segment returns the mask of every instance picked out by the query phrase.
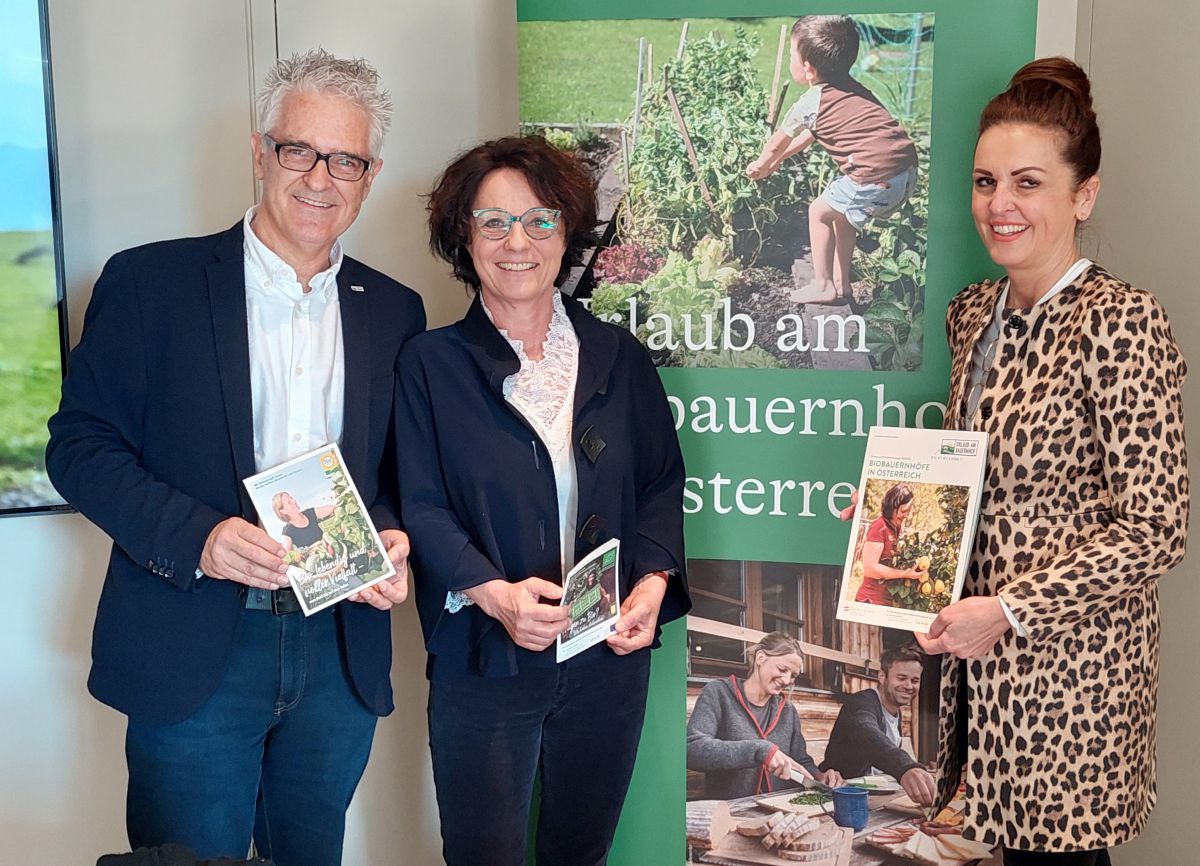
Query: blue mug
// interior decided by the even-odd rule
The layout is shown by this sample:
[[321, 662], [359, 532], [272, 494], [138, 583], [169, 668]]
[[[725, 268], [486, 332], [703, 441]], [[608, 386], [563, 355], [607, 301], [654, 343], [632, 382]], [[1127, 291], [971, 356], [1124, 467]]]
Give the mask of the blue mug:
[[850, 828], [856, 831], [864, 829], [868, 821], [868, 798], [869, 792], [863, 788], [852, 786], [833, 788], [832, 795], [833, 799], [834, 821], [838, 826]]

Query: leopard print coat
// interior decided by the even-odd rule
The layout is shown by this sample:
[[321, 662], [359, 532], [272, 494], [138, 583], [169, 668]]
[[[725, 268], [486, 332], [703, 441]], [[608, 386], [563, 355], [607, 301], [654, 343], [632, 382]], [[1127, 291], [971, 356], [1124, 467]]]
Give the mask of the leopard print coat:
[[[943, 659], [941, 735], [939, 793], [944, 804], [965, 774], [965, 835], [1022, 850], [1080, 851], [1126, 843], [1142, 830], [1155, 801], [1155, 718], [1159, 663], [1159, 608], [1157, 580], [1183, 558], [1189, 503], [1181, 392], [1186, 369], [1162, 308], [1152, 295], [1120, 281], [1093, 265], [1057, 295], [1033, 310], [1024, 335], [1001, 332], [973, 427], [989, 433], [988, 461], [976, 544], [963, 595], [1000, 595], [1027, 632], [1022, 638], [1010, 630], [987, 657], [963, 663], [949, 656]], [[946, 318], [953, 361], [947, 429], [969, 429], [964, 407], [973, 347], [990, 321], [1003, 285], [990, 281], [970, 286], [952, 300]]]

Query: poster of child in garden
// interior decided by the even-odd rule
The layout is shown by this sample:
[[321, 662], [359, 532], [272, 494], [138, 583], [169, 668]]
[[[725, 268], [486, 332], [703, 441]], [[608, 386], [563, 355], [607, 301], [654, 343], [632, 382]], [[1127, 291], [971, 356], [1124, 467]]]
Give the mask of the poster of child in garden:
[[[595, 315], [628, 328], [648, 347], [657, 366], [912, 371], [922, 364], [934, 27], [933, 13], [889, 13], [778, 18], [527, 22], [520, 25], [521, 113], [524, 132], [539, 132], [558, 147], [580, 154], [593, 168], [600, 186], [601, 243], [568, 278], [563, 289], [588, 303]], [[571, 29], [586, 30], [587, 53], [562, 51], [575, 42]]]

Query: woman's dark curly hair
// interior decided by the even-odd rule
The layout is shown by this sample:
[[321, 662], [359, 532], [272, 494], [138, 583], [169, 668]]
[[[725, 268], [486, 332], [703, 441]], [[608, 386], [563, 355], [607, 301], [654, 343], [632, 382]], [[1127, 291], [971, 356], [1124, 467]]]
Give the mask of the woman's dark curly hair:
[[881, 506], [881, 514], [887, 521], [892, 522], [896, 510], [914, 499], [914, 493], [908, 485], [903, 483], [899, 483], [894, 485], [885, 492]]
[[542, 205], [561, 210], [566, 247], [555, 285], [560, 285], [573, 266], [581, 262], [583, 251], [595, 244], [596, 209], [595, 182], [586, 167], [574, 157], [556, 149], [540, 136], [511, 136], [485, 142], [457, 156], [445, 169], [428, 197], [430, 248], [434, 254], [451, 264], [455, 276], [476, 292], [480, 290], [480, 280], [467, 248], [475, 225], [471, 213], [478, 190], [485, 177], [495, 170], [509, 168], [520, 171]]

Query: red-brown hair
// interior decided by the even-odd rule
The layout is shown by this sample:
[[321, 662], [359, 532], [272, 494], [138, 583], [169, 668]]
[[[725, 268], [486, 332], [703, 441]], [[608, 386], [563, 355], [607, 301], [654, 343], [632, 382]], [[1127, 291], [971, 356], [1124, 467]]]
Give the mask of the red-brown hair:
[[431, 252], [452, 265], [455, 276], [476, 292], [480, 290], [480, 280], [467, 247], [474, 229], [471, 212], [477, 191], [488, 173], [509, 167], [522, 173], [538, 200], [545, 206], [560, 210], [565, 228], [566, 248], [555, 284], [560, 286], [572, 267], [579, 263], [585, 250], [595, 244], [596, 211], [595, 182], [588, 170], [578, 159], [553, 147], [542, 136], [513, 136], [487, 141], [460, 154], [446, 167], [428, 198], [428, 218]]
[[991, 126], [1008, 123], [1030, 124], [1061, 133], [1063, 159], [1072, 168], [1077, 186], [1098, 173], [1101, 155], [1100, 134], [1092, 101], [1090, 81], [1083, 69], [1064, 56], [1031, 61], [1016, 72], [1004, 92], [992, 98], [981, 114], [979, 128], [980, 136]]

